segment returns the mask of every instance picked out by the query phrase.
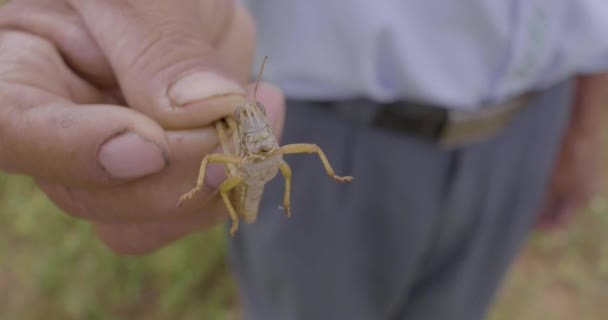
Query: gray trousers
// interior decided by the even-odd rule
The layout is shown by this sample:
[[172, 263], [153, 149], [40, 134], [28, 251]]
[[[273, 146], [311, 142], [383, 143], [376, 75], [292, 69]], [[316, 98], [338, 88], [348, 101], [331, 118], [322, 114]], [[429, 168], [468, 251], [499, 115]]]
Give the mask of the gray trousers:
[[506, 129], [490, 139], [452, 150], [444, 150], [431, 142], [367, 126], [306, 102], [289, 102], [283, 144], [302, 142], [319, 144], [326, 153], [337, 174], [355, 176], [355, 181], [341, 185], [328, 178], [317, 156], [308, 154], [285, 156], [293, 171], [292, 217], [287, 219], [280, 208], [283, 194], [283, 181], [279, 176], [267, 186], [258, 221], [250, 226], [242, 224], [236, 236], [230, 240], [230, 261], [237, 278], [245, 320], [390, 320], [482, 319], [501, 281], [535, 221], [569, 111], [572, 95], [572, 83], [562, 83], [542, 93], [516, 116]]

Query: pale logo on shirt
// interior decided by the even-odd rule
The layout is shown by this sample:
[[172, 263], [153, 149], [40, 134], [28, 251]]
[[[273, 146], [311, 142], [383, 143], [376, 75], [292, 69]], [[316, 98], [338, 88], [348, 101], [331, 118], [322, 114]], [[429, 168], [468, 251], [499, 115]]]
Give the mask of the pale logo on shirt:
[[548, 19], [546, 11], [543, 7], [539, 6], [533, 9], [525, 26], [526, 31], [525, 38], [524, 52], [519, 64], [514, 71], [514, 76], [518, 78], [529, 78], [533, 72], [537, 71], [544, 50], [546, 45], [546, 32], [548, 24]]

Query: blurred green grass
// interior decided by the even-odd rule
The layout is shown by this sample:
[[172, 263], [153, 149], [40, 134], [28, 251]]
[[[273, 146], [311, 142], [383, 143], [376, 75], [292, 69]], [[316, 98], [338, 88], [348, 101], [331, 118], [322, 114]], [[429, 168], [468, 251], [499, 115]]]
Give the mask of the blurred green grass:
[[[148, 256], [138, 257], [117, 256], [99, 243], [88, 224], [67, 216], [54, 206], [28, 177], [0, 175], [0, 319], [159, 319], [238, 319], [238, 302], [235, 296], [235, 284], [228, 272], [225, 260], [226, 245], [223, 226], [190, 236]], [[533, 235], [503, 287], [491, 312], [489, 320], [537, 320], [604, 319], [608, 316], [608, 248], [604, 245], [608, 239], [608, 207], [605, 197], [600, 195], [593, 202], [590, 208], [567, 229], [559, 232]]]
[[546, 320], [595, 320], [608, 319], [608, 248], [605, 244], [608, 240], [608, 212], [604, 196], [598, 196], [589, 209], [581, 213], [574, 223], [564, 230], [556, 232], [533, 235], [507, 278], [491, 314], [490, 320], [503, 320], [512, 319], [531, 320], [535, 319]]
[[191, 236], [148, 256], [142, 257], [128, 257], [115, 255], [98, 242], [88, 224], [66, 216], [47, 199], [27, 177], [0, 175], [0, 319], [200, 319], [236, 319], [235, 310], [234, 283], [226, 270], [224, 232], [222, 226]]

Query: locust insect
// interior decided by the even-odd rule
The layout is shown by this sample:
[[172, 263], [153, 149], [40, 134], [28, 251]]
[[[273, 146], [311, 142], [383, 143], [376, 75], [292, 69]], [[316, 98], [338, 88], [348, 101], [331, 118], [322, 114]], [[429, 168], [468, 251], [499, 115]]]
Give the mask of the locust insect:
[[[253, 93], [253, 100], [237, 107], [233, 117], [228, 117], [214, 123], [224, 154], [208, 154], [202, 160], [196, 185], [193, 189], [180, 197], [178, 206], [201, 190], [204, 182], [206, 168], [209, 163], [220, 163], [225, 165], [228, 177], [219, 187], [219, 192], [224, 202], [232, 221], [230, 234], [234, 235], [238, 228], [239, 217], [248, 223], [253, 223], [256, 219], [265, 184], [275, 177], [280, 171], [285, 181], [283, 205], [287, 217], [291, 216], [290, 207], [291, 169], [283, 159], [283, 154], [308, 153], [317, 153], [329, 177], [338, 182], [347, 182], [353, 180], [352, 176], [339, 176], [335, 174], [327, 158], [321, 148], [314, 144], [292, 144], [279, 146], [273, 133], [265, 108], [256, 98], [256, 93], [267, 57], [265, 57], [260, 68]], [[232, 134], [232, 141], [227, 137]]]

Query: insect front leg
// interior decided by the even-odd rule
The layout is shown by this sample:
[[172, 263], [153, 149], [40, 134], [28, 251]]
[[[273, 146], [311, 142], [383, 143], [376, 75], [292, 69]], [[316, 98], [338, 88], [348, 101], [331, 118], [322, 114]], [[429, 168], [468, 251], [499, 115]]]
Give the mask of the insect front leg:
[[[233, 119], [229, 117], [215, 122], [216, 131], [218, 135], [222, 149], [223, 153], [229, 155], [236, 155], [237, 153], [233, 147], [228, 139], [227, 134], [231, 132], [229, 127], [226, 127], [227, 124], [223, 123], [225, 122], [230, 123], [230, 119]], [[235, 175], [237, 171], [235, 164], [226, 164], [228, 171], [229, 175]], [[225, 130], [229, 130], [228, 132]]]
[[336, 175], [331, 166], [324, 153], [321, 148], [314, 144], [291, 144], [280, 147], [276, 152], [282, 154], [307, 153], [317, 153], [328, 175], [333, 179], [338, 182], [347, 182], [353, 180], [353, 176], [340, 176]]
[[284, 200], [283, 206], [287, 217], [290, 217], [291, 214], [290, 209], [290, 197], [291, 179], [292, 173], [290, 168], [288, 164], [284, 161], [283, 161], [280, 166], [279, 168], [283, 176], [285, 181]]
[[228, 125], [230, 132], [231, 133], [233, 133], [237, 131], [238, 124], [236, 122], [234, 118], [231, 117], [225, 118]]
[[206, 169], [208, 163], [222, 163], [226, 165], [229, 164], [239, 164], [242, 160], [239, 158], [232, 155], [218, 154], [207, 154], [203, 159], [200, 166], [199, 173], [196, 186], [191, 190], [185, 194], [181, 196], [177, 205], [177, 206], [181, 206], [182, 203], [193, 196], [198, 192], [199, 192], [203, 185]]
[[230, 201], [228, 193], [234, 188], [240, 184], [244, 179], [240, 176], [232, 176], [223, 182], [220, 187], [219, 191], [222, 198], [228, 211], [232, 221], [232, 224], [230, 229], [230, 233], [233, 237], [236, 231], [237, 231], [239, 222], [238, 220], [238, 216], [234, 208], [234, 207]]
[[230, 146], [227, 138], [227, 134], [222, 120], [215, 122], [216, 131], [218, 135], [222, 149], [223, 153], [226, 154], [230, 154], [230, 150], [229, 146]]

